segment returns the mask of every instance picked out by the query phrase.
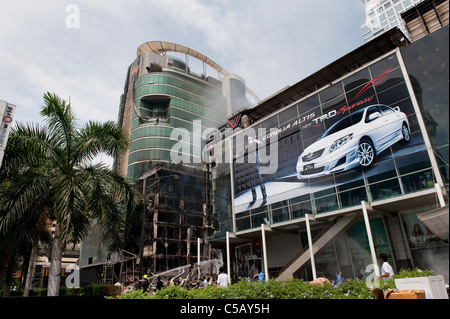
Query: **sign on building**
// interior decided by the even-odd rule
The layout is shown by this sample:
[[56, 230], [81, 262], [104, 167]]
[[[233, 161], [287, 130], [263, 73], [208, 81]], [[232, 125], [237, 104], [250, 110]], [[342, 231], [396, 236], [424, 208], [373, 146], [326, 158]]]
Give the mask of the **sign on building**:
[[8, 103], [5, 101], [0, 100], [0, 167], [1, 167], [8, 137], [11, 127], [13, 123], [13, 119], [15, 108], [16, 106]]

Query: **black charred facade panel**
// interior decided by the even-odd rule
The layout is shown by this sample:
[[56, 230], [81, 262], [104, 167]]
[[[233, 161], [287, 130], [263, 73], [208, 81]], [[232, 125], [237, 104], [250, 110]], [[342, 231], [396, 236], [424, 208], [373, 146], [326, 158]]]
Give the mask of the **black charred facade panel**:
[[[207, 227], [213, 218], [206, 213], [213, 211], [204, 207], [207, 188], [204, 186], [208, 184], [204, 170], [173, 165], [172, 167], [156, 167], [149, 171], [145, 193], [148, 201], [145, 224], [144, 251], [144, 266], [146, 273], [151, 272], [155, 273], [190, 264], [197, 261], [197, 238], [205, 239], [212, 235], [208, 232], [211, 227]], [[202, 249], [202, 259], [206, 258], [210, 247]]]

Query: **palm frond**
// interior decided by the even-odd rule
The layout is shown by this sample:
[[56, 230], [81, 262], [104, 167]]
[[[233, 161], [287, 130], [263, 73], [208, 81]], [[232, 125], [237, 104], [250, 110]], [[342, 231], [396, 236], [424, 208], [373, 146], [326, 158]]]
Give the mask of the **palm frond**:
[[47, 133], [46, 129], [36, 126], [30, 124], [26, 125], [18, 123], [12, 129], [5, 152], [4, 164], [0, 173], [0, 180], [7, 178], [11, 178], [12, 174], [19, 173], [26, 168], [42, 166], [42, 163], [51, 157], [52, 148], [52, 143]]
[[135, 217], [140, 203], [140, 195], [135, 188], [117, 173], [100, 164], [86, 166], [80, 173], [83, 177], [82, 179], [85, 183], [85, 193], [90, 195], [86, 197], [89, 206], [90, 218], [97, 221], [102, 227], [102, 240], [111, 250], [115, 250], [123, 244], [125, 233], [128, 229], [129, 221], [131, 216]]
[[48, 127], [48, 130], [53, 140], [58, 142], [58, 149], [66, 151], [66, 161], [69, 162], [74, 142], [73, 140], [77, 130], [76, 123], [76, 119], [72, 111], [70, 104], [63, 100], [58, 96], [56, 94], [48, 92], [44, 94], [44, 100], [45, 104], [41, 110], [41, 115], [43, 115]]
[[56, 221], [59, 227], [60, 235], [60, 246], [64, 247], [69, 243], [76, 242], [87, 234], [89, 229], [89, 223], [87, 206], [84, 191], [82, 186], [83, 182], [80, 180], [75, 172], [74, 174], [70, 176], [61, 174], [53, 178], [53, 186], [56, 191], [53, 192], [53, 207], [56, 217]]
[[100, 153], [104, 153], [109, 156], [115, 156], [121, 154], [128, 149], [129, 144], [124, 132], [114, 121], [108, 121], [104, 123], [100, 123], [95, 121], [89, 121], [86, 125], [81, 128], [77, 137], [77, 145], [75, 155], [79, 162], [86, 159], [91, 160]]
[[43, 221], [48, 219], [49, 213], [45, 209], [50, 181], [47, 175], [42, 174], [38, 171], [34, 169], [30, 169], [12, 182], [11, 181], [0, 183], [0, 236], [4, 238], [8, 237], [12, 240], [18, 240], [18, 238], [34, 232], [43, 230]]

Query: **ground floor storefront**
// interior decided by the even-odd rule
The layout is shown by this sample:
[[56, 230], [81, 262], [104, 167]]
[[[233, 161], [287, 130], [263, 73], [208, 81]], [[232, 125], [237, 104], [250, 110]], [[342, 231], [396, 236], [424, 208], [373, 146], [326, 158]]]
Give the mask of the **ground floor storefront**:
[[[429, 223], [423, 222], [420, 218], [422, 214], [435, 210], [441, 206], [436, 197], [436, 193], [428, 192], [413, 197], [371, 204], [363, 202], [361, 206], [345, 213], [326, 216], [306, 216], [294, 222], [267, 225], [263, 223], [260, 228], [236, 233], [228, 232], [226, 238], [215, 242], [216, 248], [222, 248], [224, 252], [224, 261], [228, 266], [228, 272], [232, 280], [243, 278], [256, 279], [255, 275], [260, 272], [269, 273], [269, 277], [284, 280], [288, 278], [298, 278], [309, 281], [323, 276], [331, 281], [335, 280], [341, 271], [343, 279], [366, 278], [377, 271], [373, 265], [380, 267], [379, 254], [385, 253], [396, 274], [402, 269], [429, 269], [449, 281], [449, 253], [448, 238], [429, 229]], [[444, 210], [448, 222], [448, 205], [442, 202]], [[309, 250], [310, 242], [313, 249]]]

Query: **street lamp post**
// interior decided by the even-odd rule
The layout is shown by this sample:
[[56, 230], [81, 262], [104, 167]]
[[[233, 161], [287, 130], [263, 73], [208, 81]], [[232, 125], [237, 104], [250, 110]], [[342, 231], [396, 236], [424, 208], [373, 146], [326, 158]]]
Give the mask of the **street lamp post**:
[[[143, 181], [143, 186], [142, 190], [143, 202], [142, 220], [141, 231], [140, 249], [139, 258], [139, 288], [140, 288], [142, 284], [143, 272], [143, 261], [144, 243], [145, 229], [146, 209], [147, 209], [146, 182], [148, 176], [142, 177], [138, 179]], [[157, 178], [156, 179], [150, 186], [151, 187], [160, 181], [161, 179], [172, 178], [176, 180], [179, 179], [179, 175], [167, 175], [169, 176], [164, 176]]]

